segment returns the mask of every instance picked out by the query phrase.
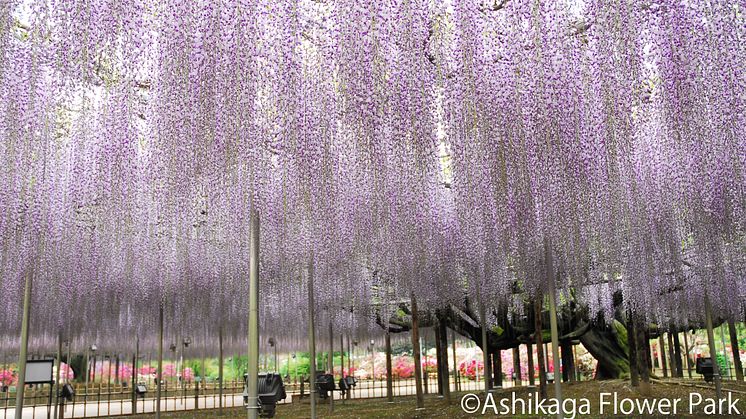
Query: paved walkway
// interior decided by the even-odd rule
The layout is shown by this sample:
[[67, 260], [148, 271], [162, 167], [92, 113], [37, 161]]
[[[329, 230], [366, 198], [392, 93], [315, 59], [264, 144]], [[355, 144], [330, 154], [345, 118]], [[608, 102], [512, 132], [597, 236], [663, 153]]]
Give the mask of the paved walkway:
[[[111, 416], [128, 415], [132, 413], [132, 402], [128, 399], [107, 401], [83, 404], [80, 400], [76, 403], [65, 406], [64, 418], [104, 417]], [[352, 392], [352, 398], [357, 399], [363, 398], [386, 397], [385, 381], [361, 381]], [[165, 412], [191, 410], [195, 409], [195, 396], [173, 397], [163, 398], [161, 402], [161, 411]], [[23, 419], [45, 419], [53, 416], [54, 406], [49, 413], [47, 406], [24, 407]], [[399, 380], [394, 383], [394, 396], [411, 395], [415, 394], [414, 379], [410, 380]], [[219, 404], [219, 397], [215, 395], [199, 396], [199, 409], [216, 409]], [[155, 398], [147, 398], [138, 400], [137, 407], [137, 413], [155, 413]], [[244, 401], [241, 393], [224, 395], [224, 407], [242, 406]], [[478, 391], [483, 384], [472, 381], [462, 382], [463, 391]], [[0, 419], [13, 418], [15, 410], [11, 407], [7, 409], [0, 408]], [[280, 403], [290, 403], [293, 395], [289, 393], [287, 398]], [[435, 391], [435, 383], [429, 383], [430, 393]], [[339, 392], [335, 392], [334, 396], [335, 400], [339, 400], [340, 396]], [[455, 388], [452, 380], [451, 389]]]

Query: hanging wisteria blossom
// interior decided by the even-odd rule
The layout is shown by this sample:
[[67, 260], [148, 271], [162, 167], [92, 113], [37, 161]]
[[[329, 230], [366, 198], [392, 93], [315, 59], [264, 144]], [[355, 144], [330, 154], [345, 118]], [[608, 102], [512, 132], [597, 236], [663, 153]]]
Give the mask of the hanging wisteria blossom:
[[92, 342], [129, 351], [138, 336], [143, 347], [155, 345], [158, 309], [164, 301], [167, 336], [191, 333], [207, 351], [221, 330], [229, 347], [246, 347], [250, 209], [256, 208], [261, 220], [260, 283], [260, 330], [282, 330], [286, 347], [306, 347], [308, 264], [314, 264], [317, 314], [342, 334], [379, 337], [400, 303], [416, 294], [422, 311], [454, 307], [471, 313], [476, 301], [496, 313], [509, 308], [516, 319], [524, 316], [523, 297], [548, 293], [548, 278], [574, 303], [611, 321], [618, 292], [625, 307], [654, 322], [681, 324], [703, 321], [700, 289], [709, 289], [717, 317], [742, 316], [746, 286], [746, 1], [463, 0], [358, 1], [272, 0], [54, 0], [44, 1], [0, 0], [0, 302], [0, 351], [16, 352], [25, 278], [33, 276], [30, 347], [53, 348], [60, 332], [79, 349]]

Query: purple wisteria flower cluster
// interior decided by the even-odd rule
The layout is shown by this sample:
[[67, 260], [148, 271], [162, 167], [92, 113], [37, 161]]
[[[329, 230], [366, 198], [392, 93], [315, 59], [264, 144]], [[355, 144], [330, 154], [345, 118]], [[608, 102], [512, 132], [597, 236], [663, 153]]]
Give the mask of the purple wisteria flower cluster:
[[314, 263], [318, 313], [344, 334], [374, 336], [382, 331], [374, 321], [381, 304], [417, 295], [422, 309], [462, 304], [465, 298], [491, 306], [518, 306], [513, 294], [517, 288], [530, 295], [547, 291], [547, 278], [554, 278], [561, 296], [571, 292], [593, 312], [610, 312], [612, 292], [621, 290], [626, 306], [653, 321], [684, 323], [703, 318], [702, 289], [709, 289], [716, 316], [743, 316], [746, 287], [746, 1], [740, 0], [687, 1], [634, 0], [486, 0], [195, 0], [0, 0], [0, 302], [0, 352], [17, 352], [24, 279], [33, 275], [31, 349], [53, 348], [60, 331], [80, 349], [95, 341], [104, 349], [154, 344], [159, 303], [165, 301], [167, 339], [188, 334], [210, 351], [221, 327], [229, 350], [245, 347], [249, 254], [249, 212], [253, 205], [260, 215], [260, 312], [262, 333], [275, 335], [288, 346], [305, 346], [307, 265]]

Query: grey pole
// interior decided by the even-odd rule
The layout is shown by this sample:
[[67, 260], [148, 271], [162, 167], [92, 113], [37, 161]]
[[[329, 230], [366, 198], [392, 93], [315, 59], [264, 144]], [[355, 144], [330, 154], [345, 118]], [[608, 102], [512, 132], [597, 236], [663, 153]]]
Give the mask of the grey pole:
[[137, 414], [137, 368], [139, 356], [139, 336], [136, 339], [136, 347], [133, 362], [131, 381], [132, 395], [132, 410], [133, 414]]
[[[548, 240], [545, 240], [546, 271], [549, 290], [550, 320], [553, 361], [555, 397], [559, 405], [562, 405], [561, 375], [560, 369], [559, 345], [556, 300], [556, 289], [553, 264], [551, 251], [551, 247]], [[562, 419], [562, 412], [560, 408], [557, 415], [558, 418]]]
[[385, 335], [386, 364], [387, 377], [386, 378], [387, 402], [392, 403], [394, 402], [393, 397], [392, 356], [392, 352], [390, 332], [387, 324]]
[[219, 331], [219, 361], [218, 359], [219, 375], [218, 383], [219, 389], [219, 415], [223, 416], [223, 385], [224, 375], [223, 344], [223, 329], [221, 324]]
[[315, 340], [314, 317], [314, 294], [313, 281], [314, 269], [313, 252], [311, 255], [308, 267], [308, 333], [309, 345], [310, 365], [309, 391], [310, 395], [311, 417], [313, 419], [317, 419], [316, 404], [316, 389], [315, 385], [316, 375], [316, 359]]
[[21, 332], [21, 345], [19, 353], [18, 370], [18, 376], [16, 390], [16, 398], [15, 419], [22, 419], [23, 413], [25, 382], [26, 362], [27, 358], [30, 315], [30, 310], [33, 276], [33, 267], [30, 267], [26, 274], [23, 307], [23, 312]]
[[[333, 366], [334, 366], [333, 359], [333, 334], [331, 313], [329, 310], [329, 355], [328, 364], [329, 372], [332, 376], [332, 380], [334, 379]], [[332, 414], [334, 409], [334, 393], [332, 390], [329, 397], [329, 413]]]
[[424, 409], [424, 400], [422, 382], [421, 350], [419, 339], [419, 322], [416, 298], [413, 292], [410, 293], [411, 305], [411, 314], [412, 320], [411, 333], [411, 337], [413, 348], [413, 352], [415, 376], [416, 402], [417, 409], [420, 410]]
[[710, 350], [710, 355], [712, 362], [713, 374], [716, 390], [716, 396], [718, 400], [722, 400], [722, 387], [721, 378], [718, 365], [716, 361], [716, 352], [712, 318], [712, 312], [711, 303], [709, 297], [709, 293], [708, 286], [705, 286], [704, 294], [705, 312], [705, 317], [708, 341], [708, 345]]
[[159, 307], [159, 322], [158, 345], [157, 375], [156, 400], [156, 419], [160, 419], [161, 409], [162, 376], [163, 360], [163, 342], [164, 308], [164, 302], [162, 298]]
[[489, 357], [487, 336], [487, 332], [486, 309], [484, 303], [480, 303], [479, 312], [480, 316], [481, 328], [481, 348], [483, 353], [484, 377], [484, 389], [486, 395], [491, 388], [490, 383], [489, 364], [490, 366]]
[[67, 355], [66, 357], [67, 363], [66, 361], [67, 371], [65, 378], [65, 382], [69, 384], [69, 377], [71, 370], [70, 366], [71, 364], [71, 335], [68, 336], [70, 336], [66, 342]]
[[343, 336], [344, 335], [340, 334], [340, 344], [341, 360], [340, 365], [341, 363], [341, 378], [343, 379], [345, 378], [344, 371], [344, 355], [345, 357], [344, 346]]
[[454, 383], [456, 391], [460, 391], [460, 385], [458, 375], [458, 367], [456, 349], [456, 344], [455, 331], [451, 328], [451, 335], [453, 350], [454, 379]]
[[252, 204], [250, 219], [251, 226], [250, 237], [249, 286], [249, 307], [248, 330], [248, 352], [247, 385], [248, 402], [247, 415], [248, 419], [257, 419], [259, 407], [258, 394], [258, 371], [259, 339], [259, 309], [258, 311], [259, 289], [259, 217], [255, 207]]
[[58, 398], [60, 376], [62, 349], [62, 334], [61, 329], [58, 333], [57, 360], [56, 358], [56, 377], [55, 381], [53, 385], [53, 389], [55, 397], [54, 413], [54, 417], [57, 418], [58, 412], [59, 396]]
[[90, 346], [86, 345], [86, 354], [85, 375], [85, 393], [84, 400], [87, 404], [88, 390], [90, 374], [89, 365], [90, 367]]

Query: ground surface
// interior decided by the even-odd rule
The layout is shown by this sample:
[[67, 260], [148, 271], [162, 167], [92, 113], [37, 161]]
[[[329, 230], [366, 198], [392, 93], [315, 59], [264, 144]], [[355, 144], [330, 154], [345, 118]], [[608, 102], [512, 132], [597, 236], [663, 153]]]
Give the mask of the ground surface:
[[[653, 383], [651, 396], [646, 400], [659, 399], [680, 399], [677, 414], [661, 415], [613, 413], [613, 396], [608, 399], [612, 404], [606, 407], [603, 416], [599, 412], [600, 408], [599, 393], [616, 393], [620, 399], [644, 400], [629, 385], [628, 381], [615, 380], [597, 382], [593, 381], [567, 385], [563, 386], [563, 397], [576, 400], [578, 407], [582, 398], [589, 399], [590, 414], [577, 414], [581, 418], [618, 417], [622, 418], [652, 417], [746, 417], [746, 385], [727, 382], [724, 388], [739, 391], [731, 394], [733, 399], [740, 399], [736, 404], [742, 415], [733, 413], [716, 416], [707, 415], [704, 411], [705, 402], [693, 410], [694, 414], [689, 414], [690, 393], [697, 393], [704, 398], [713, 398], [715, 393], [711, 389], [686, 386], [681, 384], [693, 385], [691, 381], [667, 381], [668, 384]], [[328, 404], [320, 404], [318, 412], [321, 418], [457, 418], [496, 417], [492, 409], [487, 409], [486, 415], [465, 413], [460, 406], [460, 399], [465, 393], [454, 394], [451, 404], [447, 404], [444, 400], [432, 395], [425, 396], [425, 410], [416, 411], [414, 396], [396, 397], [392, 405], [381, 399], [355, 400], [335, 403], [334, 413], [329, 415]], [[278, 406], [276, 418], [310, 418], [310, 407], [306, 402]], [[216, 411], [165, 414], [163, 418], [211, 418], [217, 416]], [[500, 399], [512, 397], [512, 388], [495, 392], [494, 398], [500, 410]], [[245, 417], [246, 411], [242, 409], [225, 409], [224, 418]], [[515, 392], [517, 398], [529, 399], [534, 397], [528, 388], [518, 388]], [[542, 414], [515, 414], [506, 417], [550, 417]], [[143, 415], [136, 418], [152, 418], [154, 415]], [[550, 384], [549, 397], [553, 397], [553, 392]], [[700, 380], [696, 385], [704, 385]], [[483, 397], [479, 403], [485, 402]]]

